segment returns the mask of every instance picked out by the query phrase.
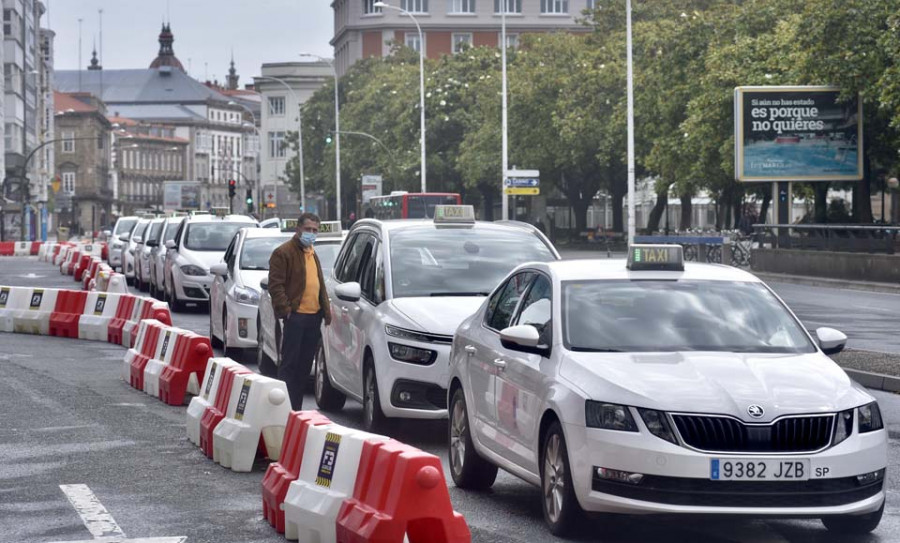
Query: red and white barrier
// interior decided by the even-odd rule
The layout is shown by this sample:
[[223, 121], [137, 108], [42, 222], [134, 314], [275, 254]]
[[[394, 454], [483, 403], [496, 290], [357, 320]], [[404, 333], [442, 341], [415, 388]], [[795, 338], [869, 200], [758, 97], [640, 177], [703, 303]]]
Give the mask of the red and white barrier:
[[72, 338], [78, 338], [79, 334], [78, 325], [80, 317], [84, 311], [87, 296], [87, 292], [71, 290], [59, 290], [55, 307], [50, 316], [49, 331], [49, 335]]
[[216, 426], [213, 432], [213, 460], [223, 466], [237, 472], [248, 472], [252, 470], [257, 451], [263, 446], [267, 457], [275, 461], [279, 459], [285, 427], [291, 408], [285, 382], [254, 373], [248, 373], [235, 376], [227, 409], [224, 417]]
[[208, 361], [213, 353], [209, 338], [187, 330], [175, 329], [177, 333], [173, 356], [162, 370], [159, 379], [159, 391], [158, 398], [169, 405], [183, 405], [187, 393], [196, 396], [200, 394], [200, 380], [203, 376]]
[[14, 315], [19, 310], [27, 308], [30, 300], [30, 295], [25, 289], [18, 287], [8, 287], [4, 286], [0, 288], [0, 331], [5, 332], [14, 332]]
[[290, 484], [283, 506], [285, 519], [285, 538], [303, 541], [336, 541], [336, 519], [343, 503], [352, 496], [357, 478], [363, 446], [366, 442], [375, 443], [387, 441], [387, 437], [367, 433], [335, 424], [327, 426], [314, 426], [309, 429], [306, 439], [306, 450], [304, 454], [309, 461], [302, 463], [297, 479]]
[[176, 329], [167, 326], [161, 328], [154, 353], [144, 366], [142, 380], [143, 392], [154, 397], [159, 397], [159, 381], [161, 373], [167, 364], [171, 361], [177, 336]]
[[310, 428], [317, 426], [329, 426], [333, 423], [318, 411], [293, 411], [289, 416], [284, 435], [281, 454], [278, 461], [269, 464], [262, 483], [263, 505], [263, 515], [278, 533], [285, 533], [285, 515], [283, 507], [290, 484], [296, 480], [302, 467], [307, 438]]
[[16, 242], [15, 244], [13, 256], [29, 256], [31, 253], [31, 242]]
[[134, 389], [143, 390], [143, 381], [144, 369], [148, 361], [153, 358], [157, 350], [159, 336], [165, 325], [158, 321], [150, 319], [140, 321], [135, 337], [135, 345], [127, 351], [123, 361], [122, 376]]
[[470, 543], [471, 535], [464, 518], [453, 510], [439, 458], [394, 440], [375, 442], [367, 440], [363, 445], [353, 496], [342, 504], [336, 523], [336, 543], [403, 542], [405, 536], [410, 543]]
[[29, 299], [27, 309], [21, 309], [16, 311], [13, 316], [14, 320], [14, 332], [44, 335], [50, 335], [50, 323], [51, 317], [56, 307], [59, 293], [58, 289], [23, 288]]
[[132, 296], [96, 291], [91, 291], [87, 296], [84, 313], [79, 320], [78, 327], [79, 331], [78, 338], [97, 341], [109, 341], [109, 330], [110, 324], [117, 314], [120, 306], [126, 298]]
[[234, 366], [242, 366], [229, 358], [209, 358], [206, 367], [200, 393], [190, 401], [186, 415], [186, 423], [188, 439], [196, 446], [200, 446], [201, 421], [207, 409], [214, 405], [225, 369]]
[[208, 458], [213, 458], [213, 433], [215, 429], [225, 416], [231, 399], [235, 377], [250, 373], [248, 369], [238, 364], [233, 366], [224, 367], [214, 403], [206, 409], [200, 421], [200, 447]]

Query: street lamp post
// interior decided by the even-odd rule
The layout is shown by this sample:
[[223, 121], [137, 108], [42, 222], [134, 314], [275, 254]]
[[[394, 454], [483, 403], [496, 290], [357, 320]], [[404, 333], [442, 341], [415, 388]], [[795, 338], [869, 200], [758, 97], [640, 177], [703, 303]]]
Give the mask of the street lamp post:
[[635, 231], [635, 199], [634, 195], [635, 187], [634, 130], [634, 113], [632, 51], [632, 29], [631, 0], [626, 0], [627, 36], [627, 160], [628, 220], [628, 242], [629, 246], [634, 243]]
[[298, 148], [297, 153], [300, 178], [300, 188], [301, 208], [306, 212], [305, 185], [305, 179], [303, 159], [302, 115], [301, 105], [295, 92], [285, 81], [276, 77], [268, 76], [256, 76], [255, 79], [271, 80], [284, 86], [288, 91], [297, 105], [298, 109]]
[[389, 5], [382, 1], [374, 2], [375, 7], [391, 9], [402, 13], [408, 16], [415, 23], [419, 36], [419, 52], [420, 84], [420, 138], [421, 160], [421, 192], [426, 192], [426, 138], [425, 115], [424, 67], [425, 45], [424, 38], [421, 27], [415, 17], [408, 11], [404, 9]]
[[300, 56], [315, 58], [328, 64], [332, 69], [334, 80], [334, 98], [335, 120], [335, 169], [336, 191], [336, 206], [337, 220], [342, 221], [341, 184], [340, 161], [340, 133], [339, 100], [339, 80], [336, 68], [333, 62], [318, 55], [307, 53], [300, 53]]
[[507, 195], [505, 194], [508, 165], [508, 122], [507, 99], [507, 61], [506, 22], [507, 0], [501, 0], [501, 46], [502, 68], [502, 120], [502, 177], [501, 186], [502, 218], [504, 221], [509, 219], [509, 207]]

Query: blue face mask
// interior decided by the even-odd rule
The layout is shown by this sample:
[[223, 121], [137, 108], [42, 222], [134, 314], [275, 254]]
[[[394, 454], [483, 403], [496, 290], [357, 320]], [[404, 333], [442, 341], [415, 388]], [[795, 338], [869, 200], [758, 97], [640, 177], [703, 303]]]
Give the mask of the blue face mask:
[[300, 237], [300, 243], [305, 247], [309, 247], [313, 246], [316, 240], [316, 234], [309, 232], [303, 232]]

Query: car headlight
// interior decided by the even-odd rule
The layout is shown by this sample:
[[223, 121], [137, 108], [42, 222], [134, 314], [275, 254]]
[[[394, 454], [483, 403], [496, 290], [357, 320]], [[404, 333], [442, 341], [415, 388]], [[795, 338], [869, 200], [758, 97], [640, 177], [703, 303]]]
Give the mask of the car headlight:
[[677, 441], [666, 417], [665, 413], [659, 411], [648, 409], [638, 408], [639, 413], [648, 430], [649, 430], [653, 435], [677, 445]]
[[394, 337], [415, 341], [430, 343], [432, 341], [425, 334], [389, 325], [385, 325], [385, 331], [387, 335]]
[[837, 445], [849, 437], [852, 432], [853, 424], [853, 419], [854, 409], [850, 409], [837, 414], [833, 440], [832, 444]]
[[858, 408], [858, 429], [859, 433], [865, 433], [882, 429], [883, 427], [883, 421], [881, 416], [880, 409], [877, 402], [872, 402], [872, 403]]
[[586, 417], [586, 426], [592, 428], [597, 428], [613, 430], [637, 432], [637, 427], [635, 422], [628, 407], [621, 405], [595, 401], [587, 400], [585, 405]]
[[390, 342], [388, 343], [390, 354], [396, 360], [421, 365], [429, 365], [433, 363], [437, 355], [436, 351]]
[[235, 286], [233, 289], [233, 294], [236, 301], [240, 303], [258, 305], [259, 301], [259, 292], [251, 288]]
[[180, 267], [181, 271], [186, 275], [191, 276], [206, 276], [207, 274], [206, 270], [198, 266], [189, 264]]

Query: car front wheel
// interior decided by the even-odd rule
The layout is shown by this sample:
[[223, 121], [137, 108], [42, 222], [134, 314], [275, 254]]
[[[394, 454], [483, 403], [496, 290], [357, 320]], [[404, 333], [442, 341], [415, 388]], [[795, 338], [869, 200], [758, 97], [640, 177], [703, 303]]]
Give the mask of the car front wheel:
[[213, 348], [222, 348], [223, 342], [215, 336], [214, 332], [213, 323], [213, 318], [210, 310], [209, 317], [209, 331], [210, 343]]
[[565, 536], [572, 533], [576, 528], [582, 516], [581, 510], [576, 498], [573, 485], [567, 449], [562, 428], [559, 422], [553, 422], [547, 431], [543, 441], [541, 459], [541, 478], [542, 500], [544, 518], [551, 532], [558, 536]]
[[869, 533], [876, 529], [882, 518], [884, 510], [884, 502], [877, 511], [868, 514], [858, 515], [827, 516], [821, 519], [826, 528], [830, 531], [837, 533], [849, 535], [864, 535]]
[[449, 429], [449, 459], [452, 477], [456, 486], [466, 489], [483, 490], [490, 488], [496, 479], [498, 468], [481, 457], [474, 448], [468, 423], [467, 410], [463, 388], [457, 388], [452, 396], [450, 408]]
[[320, 341], [315, 360], [315, 397], [318, 407], [323, 410], [330, 411], [338, 411], [343, 408], [346, 400], [346, 396], [332, 386], [328, 374], [323, 343]]
[[385, 428], [387, 420], [381, 408], [380, 399], [374, 366], [371, 356], [367, 356], [364, 366], [364, 380], [363, 403], [364, 428], [367, 432], [377, 433]]

